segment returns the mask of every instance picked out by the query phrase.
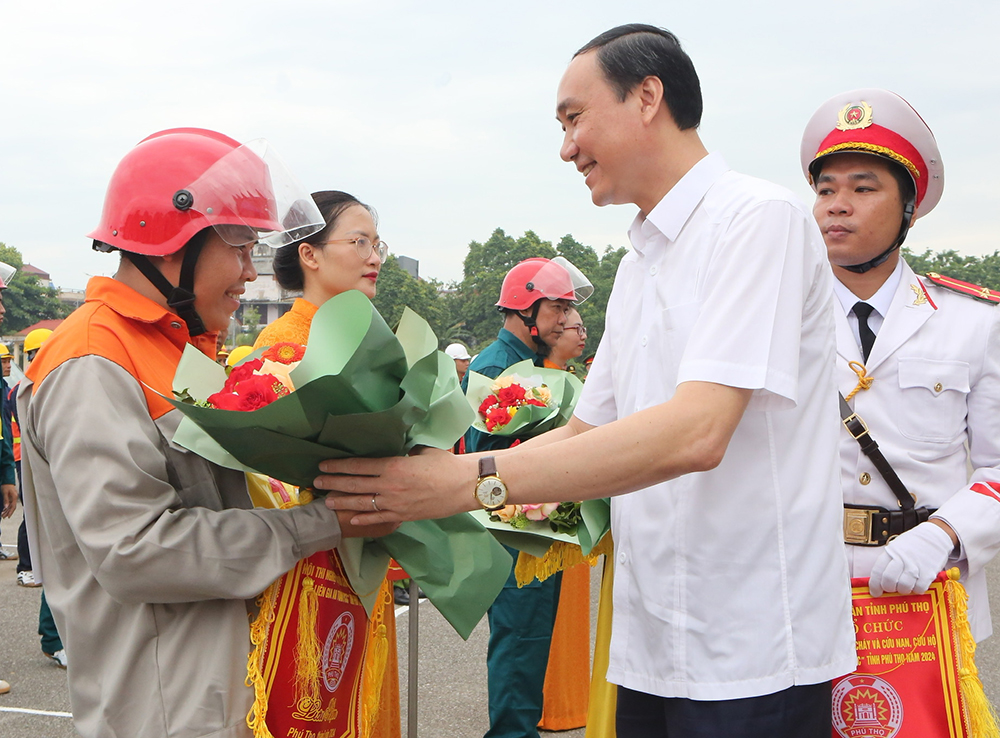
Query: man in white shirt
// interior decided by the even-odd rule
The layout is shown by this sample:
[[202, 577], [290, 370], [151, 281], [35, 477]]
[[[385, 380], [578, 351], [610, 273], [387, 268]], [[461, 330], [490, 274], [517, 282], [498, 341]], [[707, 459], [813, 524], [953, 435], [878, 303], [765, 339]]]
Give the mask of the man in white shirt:
[[508, 451], [458, 457], [427, 453], [411, 459], [355, 460], [321, 465], [324, 471], [377, 477], [318, 477], [317, 486], [349, 493], [328, 498], [331, 507], [360, 511], [354, 521], [410, 519], [502, 504], [612, 496], [615, 551], [614, 619], [608, 680], [620, 685], [617, 721], [619, 736], [829, 738], [831, 679], [854, 670], [855, 660], [847, 573], [840, 536], [831, 280], [820, 235], [806, 208], [783, 188], [731, 172], [719, 154], [708, 155], [697, 133], [702, 107], [698, 74], [672, 34], [656, 27], [630, 24], [605, 32], [578, 51], [558, 87], [557, 116], [566, 133], [560, 155], [584, 174], [595, 205], [634, 203], [640, 210], [629, 231], [633, 249], [621, 263], [607, 311], [606, 331], [575, 415], [568, 425]]
[[886, 477], [847, 430], [841, 427], [840, 449], [845, 541], [852, 577], [870, 577], [870, 592], [878, 597], [882, 592], [923, 593], [941, 569], [957, 565], [970, 596], [969, 615], [974, 637], [981, 641], [992, 632], [984, 568], [1000, 548], [1000, 312], [995, 307], [1000, 294], [934, 274], [918, 278], [897, 251], [912, 223], [932, 210], [943, 192], [943, 164], [933, 134], [915, 110], [900, 96], [880, 88], [844, 92], [821, 105], [806, 128], [801, 147], [802, 168], [817, 192], [814, 213], [825, 239], [834, 273], [837, 302], [837, 381], [853, 412], [863, 419], [892, 470]]

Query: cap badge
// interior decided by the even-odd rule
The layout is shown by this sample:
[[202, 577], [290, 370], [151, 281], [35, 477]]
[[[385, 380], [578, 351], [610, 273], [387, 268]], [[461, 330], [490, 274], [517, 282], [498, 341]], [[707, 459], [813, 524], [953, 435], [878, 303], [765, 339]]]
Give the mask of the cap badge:
[[858, 103], [851, 103], [847, 105], [839, 112], [838, 117], [837, 129], [843, 131], [862, 129], [872, 125], [873, 119], [873, 112], [871, 106], [862, 101]]

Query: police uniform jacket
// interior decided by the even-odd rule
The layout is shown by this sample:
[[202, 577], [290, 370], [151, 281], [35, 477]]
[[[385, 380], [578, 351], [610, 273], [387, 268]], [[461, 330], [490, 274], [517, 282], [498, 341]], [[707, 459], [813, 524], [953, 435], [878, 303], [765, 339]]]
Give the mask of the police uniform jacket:
[[[867, 423], [883, 454], [916, 499], [916, 505], [938, 509], [934, 516], [948, 522], [961, 541], [947, 566], [958, 566], [970, 597], [969, 612], [973, 634], [977, 641], [990, 636], [991, 626], [984, 567], [1000, 549], [1000, 311], [991, 304], [951, 290], [919, 277], [903, 262], [901, 278], [864, 368], [874, 380], [869, 390], [860, 390], [849, 404]], [[844, 428], [839, 446], [844, 503], [898, 509], [897, 499], [875, 467]], [[859, 378], [848, 362], [864, 362], [844, 311], [836, 311], [838, 386], [845, 398], [856, 386]], [[847, 545], [852, 577], [867, 577], [882, 548]]]

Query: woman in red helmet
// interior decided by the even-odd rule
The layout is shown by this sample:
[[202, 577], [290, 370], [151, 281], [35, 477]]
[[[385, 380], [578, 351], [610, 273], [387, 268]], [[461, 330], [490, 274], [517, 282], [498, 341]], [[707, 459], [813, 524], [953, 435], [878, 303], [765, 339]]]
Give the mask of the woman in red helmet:
[[226, 328], [246, 283], [256, 277], [249, 250], [259, 240], [278, 245], [319, 229], [323, 220], [264, 142], [243, 145], [221, 134], [201, 129], [174, 129], [149, 136], [124, 157], [111, 179], [100, 224], [91, 235], [97, 250], [122, 252], [121, 264], [113, 278], [96, 277], [88, 283], [86, 303], [58, 328], [38, 354], [19, 393], [26, 513], [36, 575], [43, 579], [58, 628], [74, 660], [69, 669], [69, 687], [76, 728], [82, 736], [162, 736], [227, 738], [252, 735], [246, 721], [255, 695], [245, 683], [252, 599], [302, 557], [337, 546], [343, 534], [337, 518], [321, 502], [287, 510], [251, 509], [244, 475], [213, 464], [171, 443], [180, 415], [164, 400], [182, 351], [190, 344], [214, 358], [216, 333]]

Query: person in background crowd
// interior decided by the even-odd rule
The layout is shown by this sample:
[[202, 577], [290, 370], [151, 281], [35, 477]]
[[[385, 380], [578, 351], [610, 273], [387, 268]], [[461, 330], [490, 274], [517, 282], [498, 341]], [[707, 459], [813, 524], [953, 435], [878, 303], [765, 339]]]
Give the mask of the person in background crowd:
[[[43, 590], [40, 600], [38, 630], [42, 653], [60, 668], [67, 669], [68, 657]], [[31, 566], [30, 547], [25, 523], [23, 518], [18, 533], [18, 552], [23, 552], [18, 562], [17, 585], [27, 587], [40, 587], [41, 583], [36, 581]], [[21, 487], [22, 468], [21, 461], [21, 439], [15, 399], [19, 384], [9, 389], [8, 396], [13, 412], [11, 420], [14, 444], [14, 455], [19, 487]], [[28, 333], [24, 341], [26, 367], [29, 367], [41, 347], [53, 331], [45, 328], [36, 328]]]
[[608, 680], [618, 684], [617, 733], [624, 737], [830, 738], [831, 681], [856, 667], [849, 581], [841, 535], [832, 278], [820, 232], [808, 209], [781, 187], [732, 172], [719, 153], [709, 154], [698, 134], [702, 108], [699, 76], [674, 35], [656, 27], [632, 23], [603, 33], [576, 52], [558, 87], [556, 114], [565, 132], [560, 156], [580, 172], [596, 205], [633, 203], [639, 210], [628, 233], [633, 249], [622, 259], [608, 304], [606, 332], [570, 423], [509, 450], [461, 456], [430, 450], [406, 458], [327, 460], [315, 482], [333, 509], [354, 510], [357, 524], [440, 517], [477, 507], [612, 497], [612, 528], [615, 543], [614, 614]]
[[575, 308], [571, 308], [567, 316], [567, 321], [562, 334], [545, 360], [544, 365], [551, 368], [563, 369], [575, 374], [575, 368], [568, 362], [581, 356], [585, 348], [587, 333], [579, 313]]
[[[335, 296], [349, 290], [358, 290], [371, 300], [376, 295], [378, 275], [388, 254], [388, 246], [379, 236], [375, 211], [348, 193], [337, 191], [320, 191], [312, 194], [325, 222], [323, 229], [305, 239], [288, 244], [277, 250], [274, 259], [274, 275], [282, 288], [291, 291], [301, 290], [303, 296], [295, 300], [290, 310], [264, 328], [256, 340], [254, 348], [289, 342], [306, 346], [312, 320], [319, 307]], [[374, 685], [364, 697], [364, 729], [377, 738], [396, 738], [400, 733], [399, 694], [393, 584], [386, 578], [381, 585], [375, 611], [367, 622], [365, 634], [364, 684]], [[334, 552], [333, 561], [339, 575], [346, 580], [339, 553]], [[362, 679], [354, 682], [346, 676], [341, 679], [345, 684], [356, 683], [361, 690]]]
[[[3, 375], [0, 379], [0, 519], [10, 518], [16, 510], [18, 500], [16, 474], [13, 452], [13, 434], [11, 426], [11, 411], [7, 401], [8, 387], [6, 379], [10, 370], [10, 357], [8, 347], [2, 346], [6, 352]], [[0, 325], [7, 311], [3, 302], [3, 293], [15, 272], [14, 268], [0, 262]], [[0, 561], [18, 560], [18, 554], [0, 547]]]
[[165, 400], [182, 353], [189, 344], [214, 359], [217, 333], [227, 327], [247, 283], [257, 278], [250, 254], [256, 240], [283, 241], [319, 229], [319, 215], [263, 141], [245, 145], [214, 131], [185, 127], [152, 134], [130, 151], [112, 175], [99, 225], [90, 235], [96, 250], [122, 254], [115, 276], [90, 279], [86, 302], [61, 324], [36, 356], [17, 395], [22, 434], [25, 510], [35, 572], [44, 585], [59, 631], [73, 659], [67, 673], [75, 728], [83, 737], [178, 738], [251, 738], [248, 720], [256, 695], [246, 682], [251, 641], [248, 614], [256, 611], [255, 598], [303, 557], [332, 548], [353, 531], [347, 514], [337, 516], [320, 502], [287, 509], [252, 509], [245, 474], [218, 466], [170, 443], [182, 415]]
[[[543, 710], [543, 694], [550, 643], [558, 606], [562, 573], [519, 587], [513, 569], [503, 589], [488, 611], [490, 634], [487, 657], [489, 729], [485, 738], [536, 738]], [[572, 302], [584, 300], [594, 291], [588, 280], [567, 260], [559, 256], [553, 260], [541, 258], [528, 259], [512, 267], [504, 278], [497, 303], [505, 318], [497, 340], [482, 350], [468, 369], [493, 379], [514, 363], [529, 359], [540, 366], [560, 339]], [[507, 447], [514, 441], [510, 437], [490, 435], [471, 428], [464, 438], [467, 453]], [[462, 381], [463, 391], [468, 389], [468, 372]], [[519, 552], [508, 548], [515, 561]]]
[[454, 360], [459, 381], [462, 382], [469, 367], [470, 362], [472, 358], [464, 344], [458, 343], [452, 343], [446, 348], [445, 353]]
[[[0, 518], [10, 518], [16, 510], [17, 492], [12, 479], [8, 482], [8, 471], [13, 471], [13, 455], [12, 444], [8, 455], [8, 444], [11, 444], [10, 410], [7, 398], [8, 393], [6, 379], [9, 375], [11, 358], [9, 350], [6, 345], [0, 344], [0, 355], [2, 359], [3, 374], [0, 378], [0, 418], [2, 422], [0, 429], [2, 436], [0, 440], [0, 504]], [[0, 324], [7, 310], [3, 304], [2, 294], [15, 270], [8, 265], [0, 263]], [[10, 560], [18, 558], [17, 554], [13, 554], [0, 547], [0, 560]], [[0, 694], [10, 693], [11, 685], [6, 681], [0, 678]]]
[[[543, 691], [543, 710], [539, 728], [550, 731], [570, 730], [587, 725], [590, 664], [590, 567], [586, 562], [563, 570], [555, 622], [553, 629]], [[574, 367], [568, 362], [580, 356], [584, 350], [587, 333], [579, 313], [574, 306], [567, 312], [565, 328], [543, 363], [545, 367], [565, 370], [575, 374]]]
[[[813, 212], [823, 234], [835, 278], [837, 358], [837, 380], [847, 408], [842, 414], [862, 417], [880, 450], [868, 457], [850, 431], [840, 427], [840, 459], [845, 541], [852, 577], [870, 577], [870, 594], [925, 592], [938, 572], [957, 565], [969, 595], [969, 622], [976, 641], [992, 633], [985, 570], [1000, 548], [1000, 315], [1000, 293], [933, 273], [919, 278], [898, 252], [910, 227], [936, 206], [944, 189], [943, 163], [936, 140], [921, 116], [902, 97], [883, 89], [860, 89], [839, 94], [821, 105], [806, 127], [801, 146], [801, 167], [817, 193]], [[891, 467], [888, 478], [879, 470], [879, 456]]]
[[0, 367], [2, 367], [2, 375], [5, 380], [10, 376], [11, 364], [13, 358], [7, 345], [5, 344], [0, 344]]
[[[40, 587], [41, 583], [35, 581], [25, 519], [23, 517], [18, 530], [17, 544], [19, 557], [17, 568], [17, 585], [31, 588]], [[39, 633], [42, 638], [42, 649], [45, 654], [51, 657], [64, 649], [43, 593], [40, 612]], [[13, 453], [18, 481], [18, 490], [23, 502], [23, 491], [21, 467], [22, 452], [21, 445], [21, 436], [16, 407], [16, 396], [19, 384], [10, 388], [7, 395], [10, 401]], [[38, 350], [52, 332], [46, 328], [36, 328], [28, 333], [23, 344], [26, 366], [30, 364]], [[65, 668], [65, 654], [60, 658], [56, 658], [56, 663]]]

